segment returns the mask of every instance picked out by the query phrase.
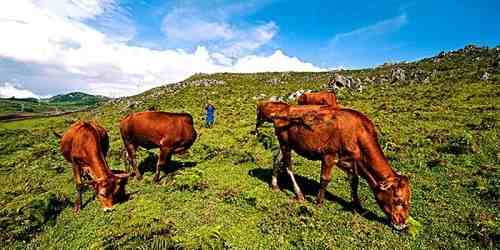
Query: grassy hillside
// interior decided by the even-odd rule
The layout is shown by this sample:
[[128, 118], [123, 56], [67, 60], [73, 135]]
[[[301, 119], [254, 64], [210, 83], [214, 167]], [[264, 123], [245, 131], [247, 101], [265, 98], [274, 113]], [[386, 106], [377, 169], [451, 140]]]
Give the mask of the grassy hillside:
[[[302, 90], [317, 90], [325, 86], [334, 73], [280, 73], [196, 75], [178, 84], [155, 88], [137, 96], [113, 100], [93, 111], [61, 117], [27, 120], [0, 125], [0, 246], [10, 248], [76, 249], [81, 248], [113, 249], [118, 248], [202, 248], [322, 249], [451, 248], [455, 249], [498, 248], [500, 239], [499, 197], [500, 193], [500, 88], [499, 50], [474, 47], [413, 63], [386, 65], [373, 69], [335, 72], [363, 87], [361, 91], [342, 86], [337, 93], [340, 104], [365, 112], [375, 123], [380, 133], [380, 142], [393, 167], [409, 176], [413, 190], [412, 217], [423, 225], [419, 229], [400, 234], [388, 226], [365, 181], [361, 181], [360, 194], [366, 214], [351, 213], [349, 186], [346, 175], [335, 169], [325, 205], [319, 209], [313, 203], [319, 184], [320, 165], [293, 154], [294, 167], [299, 183], [307, 195], [307, 203], [293, 202], [293, 192], [287, 178], [282, 178], [282, 191], [274, 193], [269, 189], [273, 148], [277, 145], [270, 125], [259, 135], [250, 134], [255, 125], [255, 106], [257, 99], [274, 97], [288, 99], [290, 94]], [[139, 162], [146, 175], [143, 181], [130, 181], [126, 189], [132, 196], [127, 202], [117, 205], [112, 213], [103, 213], [91, 190], [85, 191], [81, 215], [75, 215], [72, 210], [75, 190], [71, 170], [59, 152], [57, 139], [52, 136], [51, 130], [62, 132], [76, 119], [95, 119], [109, 130], [111, 144], [108, 162], [112, 169], [125, 169], [121, 156], [122, 144], [118, 129], [119, 119], [131, 112], [145, 110], [151, 106], [167, 111], [186, 111], [193, 115], [200, 136], [187, 155], [174, 157], [159, 185], [152, 183], [156, 150], [139, 150]], [[215, 128], [202, 128], [202, 109], [206, 98], [210, 98], [217, 108]]]
[[59, 95], [46, 99], [24, 98], [0, 98], [0, 116], [5, 116], [8, 114], [18, 114], [16, 115], [25, 114], [36, 115], [40, 113], [46, 113], [65, 112], [86, 109], [84, 108], [94, 107], [103, 102], [110, 100], [107, 97], [91, 95], [79, 92], [74, 92], [66, 94]]

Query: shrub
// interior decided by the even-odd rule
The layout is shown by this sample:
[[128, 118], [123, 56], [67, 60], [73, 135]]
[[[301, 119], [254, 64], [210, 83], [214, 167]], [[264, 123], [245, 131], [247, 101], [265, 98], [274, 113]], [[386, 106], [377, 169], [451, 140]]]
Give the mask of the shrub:
[[59, 214], [69, 203], [68, 199], [64, 197], [60, 197], [53, 193], [48, 192], [32, 200], [27, 204], [16, 209], [8, 208], [3, 209], [0, 213], [0, 240], [4, 240], [8, 241], [13, 240], [29, 240], [33, 234], [39, 231], [43, 225], [49, 224], [50, 225], [54, 224], [56, 219]]
[[203, 177], [204, 173], [202, 170], [198, 169], [193, 169], [195, 170], [191, 170], [183, 171], [183, 173], [176, 176], [174, 180], [174, 187], [179, 190], [188, 191], [196, 191], [203, 190], [207, 188], [208, 188], [208, 183]]

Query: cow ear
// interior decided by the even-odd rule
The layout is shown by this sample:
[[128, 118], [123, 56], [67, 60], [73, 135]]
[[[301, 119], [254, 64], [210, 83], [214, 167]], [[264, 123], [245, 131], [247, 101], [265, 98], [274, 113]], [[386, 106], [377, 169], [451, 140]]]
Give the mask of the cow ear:
[[392, 185], [392, 183], [389, 183], [385, 181], [384, 181], [380, 183], [379, 184], [379, 189], [383, 191], [385, 191], [389, 189]]
[[93, 190], [97, 192], [98, 190], [98, 181], [92, 180], [86, 183], [91, 187], [92, 187]]
[[399, 183], [402, 184], [408, 184], [409, 182], [409, 180], [407, 176], [405, 176], [401, 175], [399, 179]]
[[285, 127], [289, 125], [289, 121], [287, 119], [279, 118], [275, 118], [277, 119], [273, 119], [273, 123], [276, 128], [280, 128]]
[[392, 187], [392, 186], [397, 184], [399, 182], [400, 178], [399, 177], [395, 177], [393, 178], [389, 178], [379, 183], [379, 189], [383, 191], [385, 191]]
[[120, 173], [118, 174], [114, 174], [114, 175], [116, 179], [118, 184], [122, 185], [122, 184], [126, 183], [130, 175], [131, 174], [125, 173]]

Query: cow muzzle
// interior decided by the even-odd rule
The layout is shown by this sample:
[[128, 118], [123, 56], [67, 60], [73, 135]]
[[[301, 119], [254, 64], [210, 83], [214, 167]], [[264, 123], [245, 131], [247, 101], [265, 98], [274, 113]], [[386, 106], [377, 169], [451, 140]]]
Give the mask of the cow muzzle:
[[103, 210], [105, 212], [109, 212], [113, 211], [113, 207], [104, 207]]
[[406, 224], [392, 224], [392, 225], [395, 229], [400, 231], [405, 229], [409, 226]]

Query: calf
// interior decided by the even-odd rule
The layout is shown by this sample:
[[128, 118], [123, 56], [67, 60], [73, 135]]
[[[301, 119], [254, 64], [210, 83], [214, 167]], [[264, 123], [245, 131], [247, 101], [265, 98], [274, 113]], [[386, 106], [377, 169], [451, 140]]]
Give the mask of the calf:
[[321, 91], [319, 92], [305, 93], [298, 98], [298, 104], [301, 105], [322, 105], [337, 106], [337, 101], [336, 96], [334, 92], [325, 91]]
[[287, 172], [291, 179], [297, 199], [303, 201], [304, 197], [294, 177], [291, 167], [291, 150], [308, 159], [321, 161], [321, 169], [320, 188], [317, 199], [320, 205], [323, 201], [326, 188], [331, 179], [332, 168], [335, 164], [350, 175], [352, 201], [356, 208], [361, 207], [357, 192], [358, 186], [358, 176], [365, 178], [373, 192], [378, 204], [395, 228], [402, 229], [406, 227], [406, 222], [408, 217], [411, 198], [411, 191], [408, 178], [392, 170], [379, 145], [375, 125], [363, 114], [354, 110], [337, 108], [326, 106], [293, 106], [280, 102], [267, 102], [259, 105], [257, 110], [257, 124], [268, 121], [273, 123], [280, 145], [282, 156], [281, 164], [275, 165], [271, 185], [274, 190], [278, 189], [277, 175], [280, 167]]
[[72, 164], [74, 178], [76, 185], [76, 191], [75, 212], [79, 213], [81, 207], [82, 187], [83, 189], [82, 179], [82, 175], [88, 175], [92, 179], [89, 184], [93, 187], [97, 194], [98, 200], [105, 211], [112, 209], [113, 204], [125, 195], [125, 186], [129, 175], [118, 171], [114, 172], [109, 168], [105, 159], [109, 148], [109, 141], [107, 131], [95, 122], [88, 123], [82, 121], [78, 121], [71, 126], [60, 138], [60, 149], [65, 159]]
[[128, 162], [133, 169], [131, 174], [135, 174], [137, 179], [143, 179], [135, 161], [135, 152], [139, 146], [148, 149], [159, 148], [160, 152], [156, 168], [156, 173], [153, 180], [159, 182], [160, 167], [167, 164], [170, 160], [173, 154], [181, 154], [187, 151], [196, 140], [197, 134], [193, 126], [193, 119], [191, 115], [186, 113], [172, 113], [151, 111], [133, 113], [129, 115], [122, 120], [120, 124], [120, 131], [127, 153]]

